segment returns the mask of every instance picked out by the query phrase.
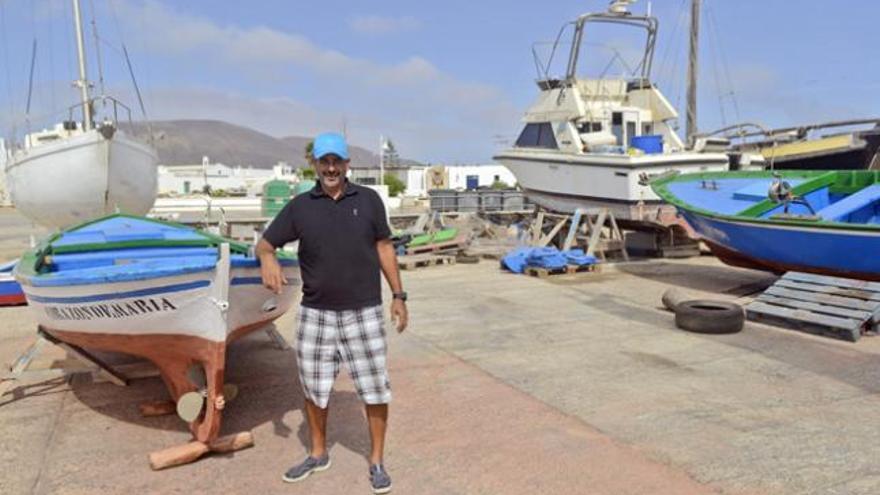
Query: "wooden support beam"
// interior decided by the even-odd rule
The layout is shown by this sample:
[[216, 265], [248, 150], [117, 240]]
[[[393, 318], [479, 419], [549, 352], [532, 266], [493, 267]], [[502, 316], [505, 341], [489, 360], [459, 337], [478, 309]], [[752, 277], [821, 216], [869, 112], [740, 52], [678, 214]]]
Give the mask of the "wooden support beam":
[[150, 467], [154, 470], [158, 470], [190, 463], [195, 461], [210, 452], [228, 453], [248, 448], [254, 445], [254, 441], [252, 433], [248, 431], [234, 434], [218, 438], [209, 444], [197, 441], [193, 441], [185, 444], [172, 447], [149, 454]]
[[531, 242], [534, 246], [540, 240], [543, 230], [543, 225], [545, 214], [543, 211], [539, 212], [535, 221], [532, 227], [531, 236]]
[[41, 328], [38, 328], [38, 335], [67, 351], [69, 354], [86, 363], [93, 364], [99, 369], [99, 373], [107, 380], [117, 385], [124, 386], [128, 386], [128, 379], [99, 358], [78, 346], [63, 342]]
[[583, 209], [577, 208], [575, 211], [571, 219], [571, 223], [569, 227], [568, 233], [564, 242], [562, 250], [566, 251], [570, 250], [574, 242], [578, 227], [580, 226], [582, 217], [584, 213]]
[[544, 236], [537, 242], [535, 247], [543, 247], [547, 246], [558, 233], [569, 219], [569, 217], [565, 217], [557, 222], [557, 223], [549, 233]]
[[274, 324], [270, 324], [272, 325], [267, 326], [265, 330], [266, 333], [273, 342], [278, 349], [283, 350], [290, 350], [291, 348], [285, 339], [280, 334]]

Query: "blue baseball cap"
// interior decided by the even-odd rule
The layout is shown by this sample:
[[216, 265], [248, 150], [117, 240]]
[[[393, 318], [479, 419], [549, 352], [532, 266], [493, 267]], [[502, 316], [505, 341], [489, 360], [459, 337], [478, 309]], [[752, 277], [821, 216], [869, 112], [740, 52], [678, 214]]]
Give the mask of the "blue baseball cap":
[[349, 160], [348, 147], [345, 139], [341, 134], [330, 132], [319, 134], [314, 140], [313, 149], [313, 158], [319, 159], [328, 154], [334, 154], [345, 160]]

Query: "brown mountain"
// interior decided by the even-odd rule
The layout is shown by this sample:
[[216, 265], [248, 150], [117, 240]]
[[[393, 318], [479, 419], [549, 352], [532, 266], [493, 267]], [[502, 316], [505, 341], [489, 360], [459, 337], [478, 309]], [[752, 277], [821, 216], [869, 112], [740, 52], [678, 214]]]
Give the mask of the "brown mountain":
[[[280, 161], [284, 161], [296, 168], [305, 166], [304, 152], [305, 146], [312, 138], [294, 136], [277, 138], [246, 127], [236, 125], [221, 121], [207, 120], [173, 120], [151, 122], [154, 145], [159, 153], [160, 163], [168, 165], [200, 164], [203, 156], [208, 156], [211, 162], [217, 162], [232, 166], [252, 166], [256, 168], [270, 168]], [[350, 146], [353, 168], [378, 167], [379, 160], [378, 155], [358, 146]], [[147, 124], [136, 122], [133, 132], [138, 135], [144, 137], [148, 136]]]

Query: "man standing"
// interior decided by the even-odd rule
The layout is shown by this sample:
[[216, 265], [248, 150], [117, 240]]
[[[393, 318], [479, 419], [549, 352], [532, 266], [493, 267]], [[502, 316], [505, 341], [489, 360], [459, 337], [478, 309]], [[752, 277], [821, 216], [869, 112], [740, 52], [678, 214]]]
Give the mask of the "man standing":
[[313, 141], [312, 161], [319, 183], [309, 192], [298, 196], [289, 202], [265, 231], [257, 246], [264, 286], [278, 293], [286, 281], [275, 256], [275, 249], [299, 239], [298, 255], [303, 283], [303, 294], [295, 347], [297, 352], [298, 370], [305, 397], [305, 408], [311, 440], [309, 457], [283, 474], [283, 481], [296, 482], [331, 466], [326, 444], [326, 429], [329, 396], [342, 362], [347, 366], [365, 407], [371, 441], [370, 480], [374, 493], [388, 493], [391, 489], [391, 480], [383, 464], [384, 442], [391, 391], [386, 368], [386, 344], [381, 296], [381, 269], [392, 291], [391, 315], [401, 333], [407, 326], [408, 314], [394, 250], [382, 200], [375, 191], [349, 182], [346, 178], [350, 160], [344, 136], [334, 133], [323, 133]]

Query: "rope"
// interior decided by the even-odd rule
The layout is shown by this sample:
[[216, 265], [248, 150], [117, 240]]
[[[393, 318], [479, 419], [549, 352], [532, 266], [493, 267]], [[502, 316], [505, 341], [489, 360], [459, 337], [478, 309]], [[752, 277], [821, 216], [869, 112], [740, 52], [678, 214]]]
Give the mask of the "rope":
[[[725, 95], [719, 75], [718, 64], [720, 50], [717, 32], [713, 32], [712, 36], [710, 36], [710, 48], [712, 56], [712, 66], [713, 78], [718, 96], [721, 125], [723, 127], [728, 125], [725, 112], [724, 103], [724, 97]], [[704, 10], [706, 13], [707, 24], [711, 24], [711, 18], [709, 15], [710, 9], [707, 4]], [[710, 28], [714, 28], [713, 24]], [[714, 29], [710, 29], [710, 31], [714, 31]]]
[[720, 40], [718, 25], [713, 9], [707, 9], [708, 17], [709, 22], [713, 25], [712, 31], [718, 46], [719, 58], [726, 80], [729, 89], [728, 96], [730, 96], [731, 102], [733, 106], [736, 121], [742, 121], [736, 96], [733, 86], [733, 82], [730, 75], [729, 64], [727, 61], [726, 53], [723, 49]]

